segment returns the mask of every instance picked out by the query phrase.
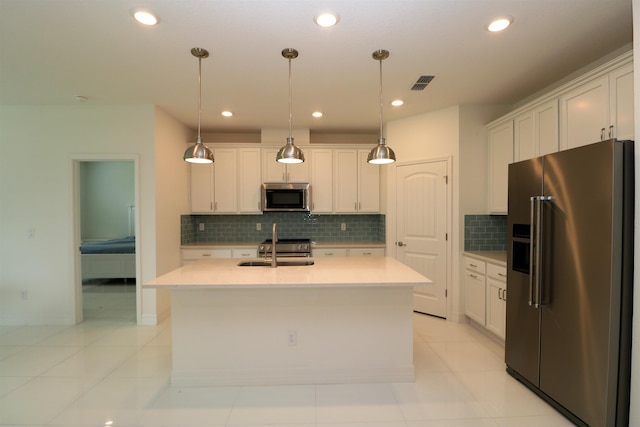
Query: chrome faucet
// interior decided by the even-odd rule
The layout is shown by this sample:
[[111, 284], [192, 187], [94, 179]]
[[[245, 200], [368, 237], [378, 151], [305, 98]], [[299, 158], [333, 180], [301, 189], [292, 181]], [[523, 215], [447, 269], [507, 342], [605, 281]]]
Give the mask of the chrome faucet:
[[272, 253], [271, 268], [276, 268], [277, 266], [277, 255], [276, 251], [277, 233], [277, 224], [273, 222], [272, 233]]

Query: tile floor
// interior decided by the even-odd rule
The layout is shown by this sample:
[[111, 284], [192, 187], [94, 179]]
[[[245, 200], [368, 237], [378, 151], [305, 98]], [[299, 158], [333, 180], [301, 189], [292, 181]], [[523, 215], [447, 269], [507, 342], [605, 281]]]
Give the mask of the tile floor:
[[416, 383], [234, 387], [172, 388], [169, 383], [171, 364], [171, 332], [170, 321], [154, 326], [135, 326], [135, 293], [129, 288], [119, 289], [100, 286], [84, 294], [85, 322], [75, 326], [0, 326], [0, 426], [194, 426], [383, 427], [567, 426], [572, 425], [549, 406], [505, 373], [501, 347], [470, 326], [414, 314], [416, 379]]

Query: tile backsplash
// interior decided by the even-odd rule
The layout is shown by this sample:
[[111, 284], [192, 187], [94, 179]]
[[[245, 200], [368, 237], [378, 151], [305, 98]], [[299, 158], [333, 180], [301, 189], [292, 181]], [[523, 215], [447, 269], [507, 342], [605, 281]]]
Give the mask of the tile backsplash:
[[[205, 242], [246, 242], [257, 243], [271, 237], [273, 223], [278, 223], [278, 238], [309, 238], [315, 241], [345, 242], [352, 241], [370, 241], [385, 242], [385, 216], [381, 214], [361, 215], [319, 215], [301, 212], [271, 212], [260, 215], [181, 215], [181, 244], [185, 244]], [[341, 230], [341, 224], [346, 224], [346, 230]], [[260, 224], [261, 230], [257, 230], [256, 224]]]
[[502, 251], [506, 250], [507, 225], [507, 215], [465, 215], [464, 220], [464, 251]]

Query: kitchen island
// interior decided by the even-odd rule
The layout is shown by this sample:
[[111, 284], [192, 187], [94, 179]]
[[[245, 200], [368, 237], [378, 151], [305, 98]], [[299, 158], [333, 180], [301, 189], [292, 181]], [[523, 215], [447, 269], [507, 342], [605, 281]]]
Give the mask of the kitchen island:
[[311, 266], [239, 267], [239, 259], [213, 259], [194, 262], [145, 283], [144, 287], [171, 289], [173, 366], [172, 385], [179, 386], [302, 384], [376, 382], [401, 382], [414, 380], [412, 299], [414, 286], [429, 286], [431, 281], [393, 258], [387, 257], [346, 257], [342, 258], [316, 258]]

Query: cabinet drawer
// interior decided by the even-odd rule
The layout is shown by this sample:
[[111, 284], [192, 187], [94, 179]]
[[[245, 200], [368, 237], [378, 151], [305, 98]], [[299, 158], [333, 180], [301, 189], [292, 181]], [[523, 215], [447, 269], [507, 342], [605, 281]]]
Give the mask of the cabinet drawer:
[[480, 274], [484, 275], [486, 271], [486, 263], [483, 261], [478, 260], [474, 258], [465, 257], [465, 269], [476, 272]]
[[232, 258], [258, 258], [257, 249], [247, 248], [236, 248], [232, 249]]
[[347, 251], [349, 256], [376, 256], [380, 257], [385, 256], [385, 248], [351, 248]]
[[506, 282], [506, 267], [501, 266], [492, 264], [487, 262], [486, 266], [487, 276], [488, 276], [503, 282]]
[[232, 258], [232, 253], [231, 249], [182, 249], [182, 256], [183, 260], [193, 260], [213, 258]]
[[312, 249], [312, 257], [327, 257], [331, 256], [336, 257], [347, 257], [347, 248], [327, 248], [325, 249]]

